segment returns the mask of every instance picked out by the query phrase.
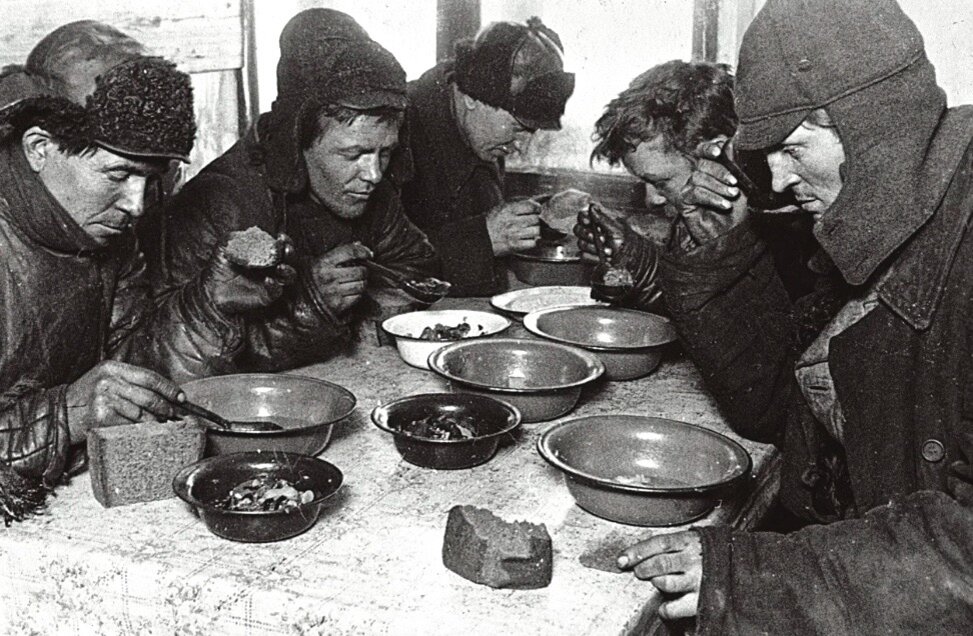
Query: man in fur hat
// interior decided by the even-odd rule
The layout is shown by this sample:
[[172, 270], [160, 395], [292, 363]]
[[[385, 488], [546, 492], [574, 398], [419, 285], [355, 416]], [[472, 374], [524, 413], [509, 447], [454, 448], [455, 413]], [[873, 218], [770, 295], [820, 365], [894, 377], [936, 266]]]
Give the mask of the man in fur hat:
[[85, 109], [63, 98], [45, 96], [21, 100], [0, 112], [0, 311], [3, 315], [0, 357], [0, 512], [6, 522], [21, 518], [42, 504], [45, 492], [65, 473], [71, 445], [83, 442], [89, 428], [174, 416], [173, 404], [184, 399], [177, 382], [225, 371], [240, 345], [243, 327], [238, 314], [264, 305], [276, 298], [294, 273], [287, 265], [253, 276], [234, 267], [219, 250], [182, 288], [155, 304], [149, 301], [144, 265], [130, 227], [141, 216], [146, 178], [163, 170], [172, 159], [186, 161], [195, 133], [189, 77], [161, 58], [135, 58], [101, 74]]
[[164, 208], [165, 233], [160, 259], [152, 265], [158, 286], [180, 285], [193, 276], [222, 233], [255, 225], [273, 233], [284, 231], [295, 240], [299, 281], [265, 311], [248, 318], [248, 344], [238, 363], [242, 369], [278, 370], [321, 361], [349, 343], [351, 330], [371, 308], [365, 300], [379, 285], [371, 283], [361, 261], [371, 258], [408, 276], [438, 274], [438, 258], [423, 234], [405, 217], [396, 188], [384, 176], [395, 147], [406, 104], [405, 72], [391, 54], [370, 38], [349, 15], [329, 9], [310, 9], [293, 17], [280, 36], [281, 55], [277, 70], [278, 94], [271, 111], [262, 115], [248, 135], [196, 176]]
[[558, 130], [566, 103], [574, 88], [574, 75], [563, 71], [562, 48], [558, 35], [534, 17], [526, 25], [509, 22], [495, 23], [484, 29], [475, 40], [457, 43], [455, 59], [436, 65], [409, 85], [408, 137], [412, 173], [404, 175], [403, 200], [407, 215], [427, 234], [443, 261], [443, 276], [453, 284], [452, 295], [487, 296], [503, 290], [507, 277], [497, 258], [534, 247], [540, 236], [539, 205], [532, 201], [505, 202], [503, 194], [504, 158], [523, 149], [537, 129]]
[[788, 534], [734, 532], [722, 526], [658, 535], [624, 550], [618, 563], [668, 595], [659, 613], [668, 618], [697, 616], [697, 634], [967, 634], [973, 622], [973, 307], [973, 108], [948, 108], [918, 31], [893, 0], [769, 0], [743, 37], [736, 88], [737, 148], [765, 155], [775, 192], [790, 192], [813, 221], [815, 237], [851, 288], [851, 297], [808, 346], [796, 341], [802, 307], [789, 301], [734, 178], [716, 161], [720, 148], [707, 148], [681, 198], [681, 216], [660, 266], [662, 292], [685, 344], [736, 432], [778, 446], [785, 457], [780, 496], [783, 506], [812, 525]]

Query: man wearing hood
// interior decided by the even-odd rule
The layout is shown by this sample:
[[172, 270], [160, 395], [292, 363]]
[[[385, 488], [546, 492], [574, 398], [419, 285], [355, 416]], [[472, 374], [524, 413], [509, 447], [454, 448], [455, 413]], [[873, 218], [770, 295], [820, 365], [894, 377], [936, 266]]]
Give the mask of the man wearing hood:
[[135, 58], [100, 75], [85, 108], [61, 98], [47, 96], [24, 99], [0, 111], [0, 312], [2, 316], [0, 360], [0, 516], [7, 523], [35, 510], [67, 469], [71, 445], [82, 443], [89, 428], [172, 417], [178, 410], [172, 405], [184, 399], [177, 382], [226, 372], [242, 341], [240, 314], [271, 302], [294, 275], [287, 265], [252, 276], [230, 264], [221, 247], [184, 286], [154, 304], [150, 301], [143, 263], [130, 226], [142, 215], [145, 179], [165, 169], [171, 159], [186, 161], [195, 136], [190, 78], [161, 58]]
[[438, 274], [438, 258], [423, 234], [404, 216], [397, 190], [384, 176], [406, 108], [405, 72], [392, 55], [369, 37], [350, 16], [330, 9], [310, 9], [293, 17], [280, 36], [281, 55], [277, 69], [278, 95], [270, 112], [262, 114], [248, 135], [197, 175], [162, 209], [164, 225], [159, 258], [152, 264], [156, 287], [177, 286], [194, 275], [222, 232], [257, 226], [271, 233], [284, 232], [295, 240], [298, 282], [262, 313], [248, 318], [248, 347], [237, 363], [244, 370], [278, 370], [321, 361], [349, 342], [349, 330], [365, 308], [364, 294], [371, 289], [362, 260], [371, 258], [408, 276]]
[[653, 537], [623, 551], [618, 563], [668, 595], [659, 613], [668, 618], [696, 616], [698, 634], [966, 634], [973, 623], [973, 240], [973, 107], [948, 108], [918, 31], [893, 0], [769, 0], [743, 37], [736, 89], [736, 149], [764, 153], [776, 192], [792, 192], [801, 209], [814, 218], [814, 235], [852, 289], [850, 298], [807, 347], [796, 344], [801, 305], [790, 303], [733, 178], [715, 161], [719, 147], [705, 155], [682, 195], [682, 215], [693, 223], [678, 223], [660, 266], [662, 291], [684, 343], [735, 430], [748, 438], [776, 444], [784, 454], [780, 502], [812, 525], [786, 535], [711, 527]]
[[560, 37], [534, 17], [526, 25], [507, 22], [490, 24], [475, 40], [457, 43], [455, 59], [435, 66], [409, 85], [408, 138], [412, 175], [403, 186], [403, 200], [408, 217], [426, 233], [442, 259], [443, 277], [453, 284], [451, 294], [461, 296], [487, 296], [503, 290], [507, 276], [497, 259], [535, 246], [540, 235], [539, 205], [532, 201], [505, 201], [503, 194], [504, 158], [523, 149], [537, 129], [558, 130], [566, 103], [574, 88], [574, 74], [564, 72]]

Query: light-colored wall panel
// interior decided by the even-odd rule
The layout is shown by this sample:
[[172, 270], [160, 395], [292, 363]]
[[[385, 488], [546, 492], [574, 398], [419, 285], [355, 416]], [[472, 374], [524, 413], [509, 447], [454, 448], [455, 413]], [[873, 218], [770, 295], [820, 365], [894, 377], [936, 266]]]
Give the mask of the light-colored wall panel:
[[3, 19], [0, 28], [0, 66], [23, 63], [28, 53], [42, 37], [60, 25], [82, 19], [96, 19], [112, 25], [140, 41], [157, 54], [172, 60], [183, 70], [192, 73], [243, 67], [241, 0], [169, 0], [150, 2], [143, 0], [1, 0]]

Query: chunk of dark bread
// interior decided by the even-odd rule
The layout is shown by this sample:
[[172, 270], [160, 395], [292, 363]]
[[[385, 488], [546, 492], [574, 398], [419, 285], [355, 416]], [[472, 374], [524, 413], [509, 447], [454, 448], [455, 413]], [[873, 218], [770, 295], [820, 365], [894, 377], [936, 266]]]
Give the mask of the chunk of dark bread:
[[454, 506], [449, 512], [443, 546], [443, 563], [447, 568], [471, 581], [496, 588], [519, 589], [533, 589], [546, 587], [552, 580], [552, 542], [545, 525], [521, 521], [508, 523], [488, 510], [472, 506]]
[[226, 247], [225, 253], [230, 262], [242, 267], [251, 268], [265, 268], [275, 266], [280, 262], [281, 254], [280, 243], [272, 236], [255, 225], [245, 230], [231, 232]]
[[104, 507], [110, 507], [166, 499], [174, 496], [172, 480], [182, 467], [197, 461], [202, 457], [205, 444], [205, 429], [191, 417], [183, 421], [149, 422], [93, 429], [89, 431], [87, 438], [91, 484], [94, 496]]

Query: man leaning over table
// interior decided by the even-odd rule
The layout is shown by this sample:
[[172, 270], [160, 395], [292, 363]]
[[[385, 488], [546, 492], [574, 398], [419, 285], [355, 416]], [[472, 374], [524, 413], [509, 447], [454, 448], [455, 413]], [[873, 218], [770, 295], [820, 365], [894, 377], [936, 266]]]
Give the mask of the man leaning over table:
[[243, 327], [239, 315], [272, 301], [295, 275], [287, 264], [253, 278], [227, 262], [221, 246], [181, 288], [154, 303], [150, 301], [143, 260], [130, 227], [142, 215], [145, 179], [164, 170], [172, 159], [186, 161], [195, 136], [190, 78], [162, 59], [138, 57], [101, 74], [85, 108], [61, 98], [46, 96], [22, 99], [0, 111], [0, 310], [4, 318], [0, 334], [0, 510], [6, 523], [35, 511], [67, 468], [71, 446], [84, 440], [89, 428], [174, 416], [173, 403], [184, 399], [176, 382], [225, 371], [241, 344]]
[[296, 242], [298, 283], [262, 312], [248, 318], [248, 341], [238, 366], [244, 370], [273, 370], [289, 368], [326, 359], [350, 343], [353, 330], [368, 311], [380, 311], [363, 301], [373, 290], [361, 261], [369, 257], [408, 276], [438, 274], [438, 258], [423, 234], [405, 217], [396, 187], [383, 176], [395, 147], [406, 104], [405, 72], [392, 55], [369, 37], [349, 15], [328, 9], [309, 9], [293, 17], [280, 36], [281, 55], [277, 69], [278, 94], [269, 113], [262, 114], [249, 134], [184, 186], [165, 206], [161, 258], [150, 264], [157, 288], [178, 285], [192, 277], [222, 232], [257, 226], [272, 233], [284, 231]]
[[734, 532], [724, 526], [658, 535], [624, 550], [618, 562], [668, 595], [659, 612], [666, 618], [696, 617], [698, 634], [967, 634], [973, 624], [973, 300], [973, 144], [973, 108], [948, 108], [918, 31], [893, 0], [768, 0], [743, 37], [736, 87], [737, 149], [762, 151], [768, 162], [775, 192], [791, 191], [802, 211], [814, 218], [814, 234], [854, 293], [808, 347], [794, 346], [801, 312], [788, 299], [733, 178], [715, 160], [720, 147], [706, 149], [680, 198], [680, 218], [661, 263], [658, 282], [684, 343], [736, 432], [780, 447], [784, 458], [780, 496], [784, 507], [815, 524], [789, 534]]
[[540, 235], [539, 205], [531, 200], [505, 202], [503, 192], [504, 158], [523, 150], [537, 129], [558, 130], [566, 103], [574, 88], [574, 74], [564, 72], [560, 37], [534, 17], [525, 24], [502, 22], [488, 25], [475, 40], [457, 43], [455, 58], [435, 66], [409, 85], [409, 106], [407, 120], [408, 154], [403, 163], [402, 197], [408, 217], [428, 235], [443, 261], [443, 277], [452, 283], [451, 296], [487, 296], [503, 290], [507, 278], [497, 259], [535, 246]]

